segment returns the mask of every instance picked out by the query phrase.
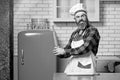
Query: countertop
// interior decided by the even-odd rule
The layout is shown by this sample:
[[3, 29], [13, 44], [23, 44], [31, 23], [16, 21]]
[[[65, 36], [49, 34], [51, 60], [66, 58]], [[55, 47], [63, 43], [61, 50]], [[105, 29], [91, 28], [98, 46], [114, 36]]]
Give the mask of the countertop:
[[100, 73], [96, 75], [67, 75], [64, 73], [55, 73], [53, 77], [53, 80], [120, 80], [120, 73]]
[[96, 56], [96, 60], [109, 60], [120, 61], [120, 56], [112, 56], [108, 55], [110, 56]]

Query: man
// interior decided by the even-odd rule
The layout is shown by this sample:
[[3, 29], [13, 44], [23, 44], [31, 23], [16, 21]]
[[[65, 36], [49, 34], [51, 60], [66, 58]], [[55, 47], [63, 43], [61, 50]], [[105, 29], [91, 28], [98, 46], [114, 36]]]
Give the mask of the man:
[[79, 3], [75, 5], [69, 10], [71, 11], [69, 11], [72, 16], [74, 16], [75, 21], [78, 27], [72, 34], [70, 38], [68, 43], [65, 48], [55, 47], [55, 49], [53, 51], [55, 54], [56, 55], [61, 58], [66, 58], [70, 57], [71, 59], [66, 68], [64, 72], [67, 74], [93, 74], [95, 73], [95, 69], [94, 56], [97, 54], [98, 48], [100, 37], [98, 30], [89, 23], [87, 16], [87, 11], [85, 9], [83, 4]]

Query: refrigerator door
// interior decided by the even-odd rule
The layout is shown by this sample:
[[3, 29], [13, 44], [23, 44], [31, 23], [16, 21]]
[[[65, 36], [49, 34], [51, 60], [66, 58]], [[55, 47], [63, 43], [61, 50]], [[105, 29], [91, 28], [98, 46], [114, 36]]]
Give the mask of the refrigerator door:
[[18, 71], [19, 69], [18, 74], [18, 76], [19, 80], [53, 80], [53, 75], [56, 71], [56, 57], [53, 53], [53, 49], [55, 45], [54, 43], [53, 32], [49, 30], [33, 30], [31, 31], [24, 31], [19, 33], [18, 36]]

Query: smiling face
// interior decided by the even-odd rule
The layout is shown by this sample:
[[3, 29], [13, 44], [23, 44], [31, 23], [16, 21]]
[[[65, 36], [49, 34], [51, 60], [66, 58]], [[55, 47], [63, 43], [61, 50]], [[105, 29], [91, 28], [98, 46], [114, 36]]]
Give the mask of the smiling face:
[[85, 29], [86, 26], [88, 21], [87, 16], [85, 12], [77, 12], [74, 16], [75, 21], [79, 28], [81, 29]]

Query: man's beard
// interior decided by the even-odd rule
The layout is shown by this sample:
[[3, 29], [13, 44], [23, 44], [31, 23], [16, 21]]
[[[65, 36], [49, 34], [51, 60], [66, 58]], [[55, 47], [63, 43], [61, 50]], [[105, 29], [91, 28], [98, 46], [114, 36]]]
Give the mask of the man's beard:
[[78, 27], [78, 28], [83, 29], [85, 29], [87, 25], [87, 22], [82, 20], [78, 22], [76, 22], [76, 23]]

